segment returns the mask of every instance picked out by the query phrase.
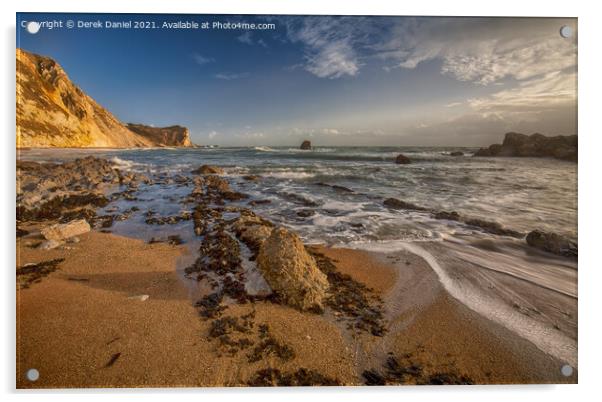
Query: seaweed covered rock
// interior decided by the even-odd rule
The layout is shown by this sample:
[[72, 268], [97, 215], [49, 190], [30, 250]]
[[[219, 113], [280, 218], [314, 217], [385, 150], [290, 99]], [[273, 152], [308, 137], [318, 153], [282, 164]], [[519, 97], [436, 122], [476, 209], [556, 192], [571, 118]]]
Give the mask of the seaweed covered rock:
[[578, 253], [577, 244], [563, 236], [549, 232], [545, 232], [538, 230], [534, 230], [529, 233], [526, 238], [527, 244], [532, 247], [551, 253], [568, 257], [577, 257]]
[[326, 275], [319, 270], [314, 259], [307, 252], [300, 238], [294, 233], [282, 228], [276, 228], [262, 245], [257, 258], [257, 265], [266, 281], [274, 291], [280, 295], [286, 304], [304, 310], [322, 311], [323, 307], [323, 302], [328, 286]]

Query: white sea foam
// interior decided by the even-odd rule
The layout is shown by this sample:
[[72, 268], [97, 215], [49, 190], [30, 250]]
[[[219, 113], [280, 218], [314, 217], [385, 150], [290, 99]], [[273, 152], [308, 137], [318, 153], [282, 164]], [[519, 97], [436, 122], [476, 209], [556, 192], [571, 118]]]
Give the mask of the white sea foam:
[[360, 242], [344, 246], [380, 252], [390, 252], [399, 251], [404, 249], [423, 258], [437, 275], [440, 282], [450, 295], [474, 311], [502, 325], [535, 345], [541, 350], [575, 367], [577, 363], [577, 346], [575, 341], [557, 330], [519, 312], [508, 304], [487, 295], [479, 288], [467, 280], [460, 280], [449, 275], [439, 262], [436, 257], [417, 242], [410, 242], [398, 241], [368, 242]]

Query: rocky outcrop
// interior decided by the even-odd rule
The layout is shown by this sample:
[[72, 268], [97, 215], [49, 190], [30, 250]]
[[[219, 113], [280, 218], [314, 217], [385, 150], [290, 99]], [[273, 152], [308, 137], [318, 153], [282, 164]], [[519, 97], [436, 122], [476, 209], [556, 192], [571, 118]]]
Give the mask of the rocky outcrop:
[[300, 147], [301, 150], [311, 150], [312, 148], [311, 142], [307, 140], [303, 141]]
[[576, 243], [558, 234], [549, 232], [545, 232], [538, 230], [534, 230], [527, 235], [526, 240], [530, 246], [547, 252], [568, 257], [577, 257], [578, 253], [578, 248]]
[[127, 128], [137, 134], [151, 141], [156, 145], [161, 146], [168, 146], [189, 147], [193, 145], [189, 136], [189, 130], [185, 127], [177, 125], [162, 128], [147, 126], [148, 125], [128, 123]]
[[257, 260], [258, 267], [267, 283], [283, 300], [288, 305], [304, 310], [322, 310], [325, 296], [328, 286], [328, 281], [325, 275], [317, 266], [313, 257], [308, 254], [300, 238], [294, 233], [282, 228], [277, 228], [272, 230], [271, 234], [261, 246]]
[[[138, 134], [130, 129], [73, 83], [60, 65], [53, 59], [17, 49], [16, 54], [16, 76], [17, 108], [16, 113], [17, 147], [151, 147], [163, 145], [181, 145], [155, 141], [155, 136]], [[179, 137], [183, 146], [188, 142], [183, 135], [172, 135], [173, 138]]]
[[523, 134], [511, 132], [506, 134], [502, 144], [494, 144], [486, 148], [480, 148], [473, 156], [492, 157], [498, 156], [505, 157], [549, 157], [564, 160], [573, 161], [577, 161], [578, 151], [578, 140], [577, 135], [548, 137], [538, 133], [533, 134], [529, 136]]
[[410, 164], [411, 162], [410, 158], [402, 154], [400, 154], [396, 157], [395, 162], [397, 164]]

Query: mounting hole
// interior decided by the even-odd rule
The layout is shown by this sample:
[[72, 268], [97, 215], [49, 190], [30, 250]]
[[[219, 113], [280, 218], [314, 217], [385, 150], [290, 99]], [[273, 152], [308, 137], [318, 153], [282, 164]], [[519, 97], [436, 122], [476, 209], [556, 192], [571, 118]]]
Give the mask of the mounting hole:
[[34, 382], [38, 380], [39, 378], [39, 371], [36, 369], [29, 369], [26, 374], [27, 379], [30, 381]]
[[41, 26], [40, 25], [39, 23], [34, 21], [31, 21], [26, 24], [26, 30], [31, 34], [35, 34], [39, 31]]
[[563, 376], [568, 377], [572, 375], [573, 373], [573, 367], [567, 364], [561, 367], [561, 372]]
[[570, 38], [573, 34], [573, 30], [570, 26], [566, 25], [565, 25], [560, 28], [560, 35], [564, 38]]

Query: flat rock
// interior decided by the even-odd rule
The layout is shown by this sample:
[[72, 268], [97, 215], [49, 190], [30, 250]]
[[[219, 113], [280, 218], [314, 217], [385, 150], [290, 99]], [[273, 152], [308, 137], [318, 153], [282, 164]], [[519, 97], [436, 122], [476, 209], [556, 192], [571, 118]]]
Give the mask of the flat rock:
[[91, 229], [89, 223], [84, 219], [80, 219], [78, 220], [74, 220], [67, 223], [61, 224], [55, 224], [45, 228], [41, 230], [41, 234], [45, 239], [50, 240], [62, 241], [78, 235], [80, 235], [89, 232]]

